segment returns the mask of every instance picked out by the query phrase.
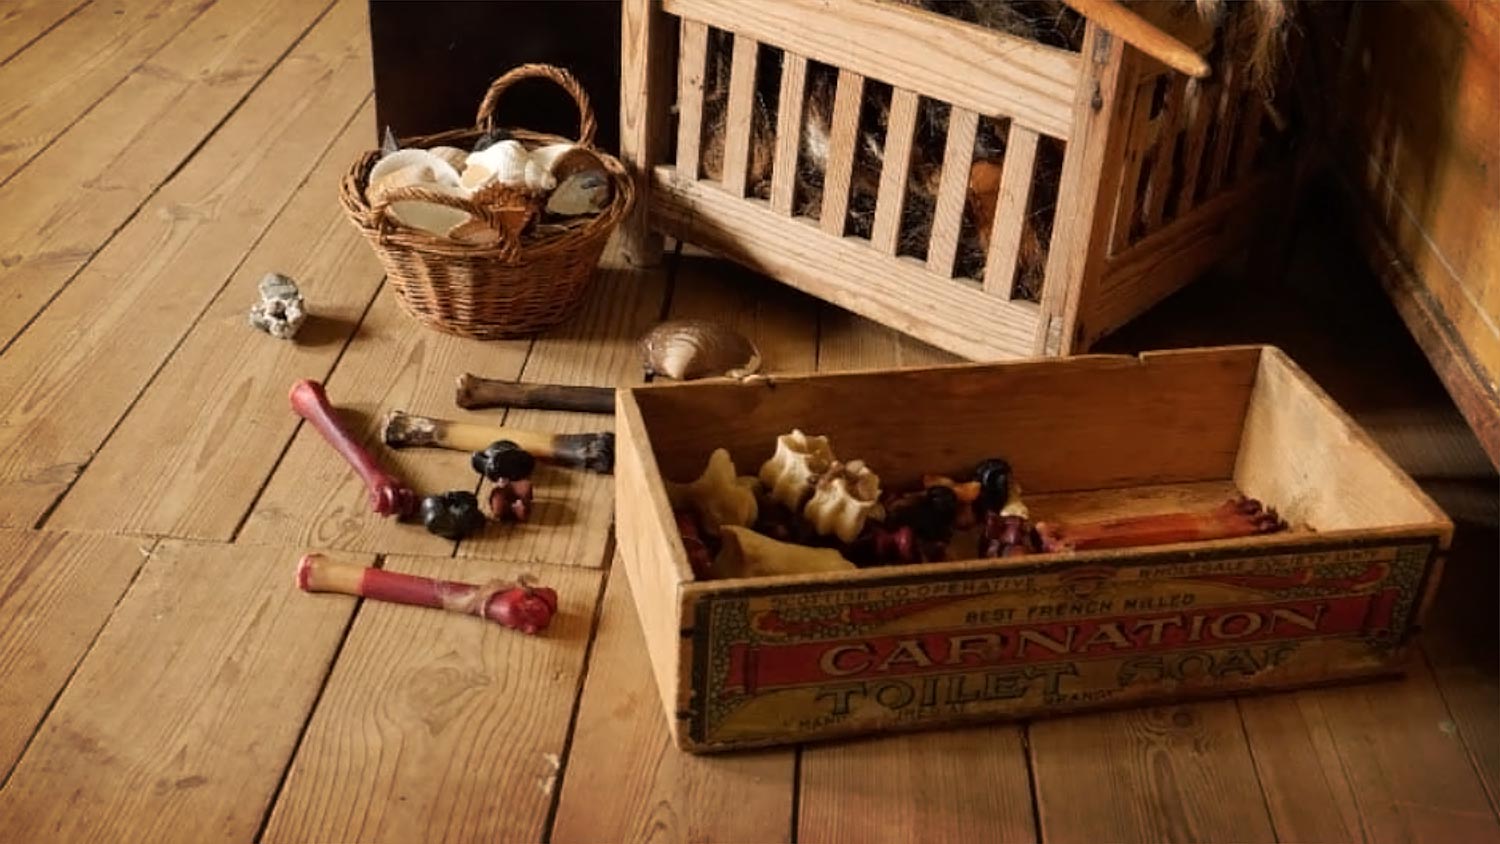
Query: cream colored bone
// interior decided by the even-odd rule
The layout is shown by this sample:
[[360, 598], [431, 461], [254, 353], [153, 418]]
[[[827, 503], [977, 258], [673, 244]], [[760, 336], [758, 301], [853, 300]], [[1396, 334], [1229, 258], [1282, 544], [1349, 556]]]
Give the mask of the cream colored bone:
[[778, 541], [746, 528], [730, 525], [723, 528], [723, 545], [714, 563], [712, 575], [715, 579], [770, 576], [851, 570], [856, 567], [832, 548], [817, 548]]
[[846, 464], [835, 462], [816, 482], [814, 493], [803, 510], [803, 515], [819, 535], [833, 535], [845, 543], [853, 542], [877, 505], [880, 492], [879, 479], [862, 461], [854, 460]]
[[809, 436], [797, 428], [788, 433], [777, 437], [775, 453], [759, 469], [759, 479], [767, 490], [769, 497], [794, 511], [798, 511], [812, 494], [817, 480], [836, 460], [826, 436]]
[[696, 513], [702, 521], [704, 530], [709, 534], [718, 535], [722, 526], [750, 526], [759, 514], [754, 488], [758, 481], [751, 477], [737, 477], [735, 467], [728, 451], [720, 447], [712, 453], [705, 469], [699, 478], [687, 484], [665, 481], [671, 507], [678, 510], [687, 509]]

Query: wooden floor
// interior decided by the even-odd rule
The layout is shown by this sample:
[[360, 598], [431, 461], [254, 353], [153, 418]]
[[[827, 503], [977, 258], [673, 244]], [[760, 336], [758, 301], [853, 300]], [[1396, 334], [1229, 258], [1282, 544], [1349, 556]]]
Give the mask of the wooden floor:
[[[629, 272], [612, 252], [583, 313], [535, 341], [479, 344], [420, 330], [399, 310], [375, 260], [335, 202], [339, 174], [375, 137], [365, 3], [346, 0], [0, 0], [0, 717], [0, 841], [666, 841], [1500, 841], [1500, 687], [1497, 683], [1497, 480], [1418, 352], [1320, 208], [1288, 281], [1210, 277], [1108, 341], [1110, 350], [1267, 340], [1282, 344], [1336, 395], [1451, 513], [1459, 530], [1421, 654], [1403, 681], [716, 757], [692, 758], [671, 748], [627, 586], [614, 559], [609, 479], [554, 471], [539, 477], [546, 521], [454, 544], [372, 516], [353, 475], [289, 410], [285, 391], [299, 377], [318, 378], [372, 441], [377, 418], [390, 408], [480, 419], [452, 407], [452, 378], [463, 371], [538, 381], [624, 385], [638, 380], [632, 340], [663, 315], [722, 318], [754, 337], [774, 372], [927, 363], [945, 355], [710, 258], [685, 256], [656, 272]], [[300, 553], [312, 549], [395, 570], [473, 580], [531, 572], [561, 592], [562, 616], [546, 637], [530, 638], [459, 615], [297, 592], [291, 573]], [[245, 327], [259, 276], [274, 269], [300, 280], [315, 316], [294, 345]], [[458, 452], [380, 453], [424, 491], [467, 485], [474, 477]], [[609, 424], [594, 417], [515, 411], [511, 423], [578, 431]]]

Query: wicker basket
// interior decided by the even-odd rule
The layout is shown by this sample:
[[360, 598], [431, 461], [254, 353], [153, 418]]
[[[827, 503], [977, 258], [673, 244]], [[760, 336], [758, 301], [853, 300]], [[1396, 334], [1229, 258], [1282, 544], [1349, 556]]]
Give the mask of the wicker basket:
[[[580, 115], [578, 145], [588, 148], [600, 158], [613, 182], [612, 203], [594, 217], [574, 218], [567, 226], [535, 226], [544, 197], [504, 188], [484, 190], [465, 200], [410, 186], [389, 192], [373, 208], [364, 195], [369, 173], [381, 152], [374, 150], [364, 153], [341, 182], [340, 198], [344, 208], [375, 250], [404, 309], [419, 321], [445, 333], [479, 339], [513, 338], [544, 330], [567, 318], [583, 297], [610, 235], [633, 203], [633, 185], [618, 160], [593, 148], [595, 121], [587, 96], [571, 73], [553, 66], [529, 64], [515, 68], [497, 79], [490, 87], [477, 113], [476, 128], [405, 139], [402, 147], [457, 146], [468, 150], [481, 135], [493, 130], [495, 106], [503, 93], [520, 79], [543, 78], [557, 83], [575, 99]], [[464, 210], [499, 233], [499, 243], [473, 246], [400, 225], [386, 213], [391, 203], [418, 199]], [[556, 136], [514, 129], [509, 133], [529, 148], [569, 140]]]

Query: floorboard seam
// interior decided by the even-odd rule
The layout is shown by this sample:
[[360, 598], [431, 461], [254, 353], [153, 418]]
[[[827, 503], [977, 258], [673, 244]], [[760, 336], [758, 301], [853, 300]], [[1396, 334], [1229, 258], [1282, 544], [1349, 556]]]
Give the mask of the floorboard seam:
[[1036, 775], [1034, 750], [1030, 738], [1031, 723], [1020, 723], [1022, 748], [1031, 799], [1031, 814], [1033, 826], [1034, 839], [1040, 844], [1044, 844], [1045, 836], [1041, 813], [1040, 787]]
[[1272, 811], [1270, 802], [1256, 757], [1255, 746], [1251, 740], [1245, 719], [1242, 700], [1233, 701], [1237, 718], [1251, 763], [1251, 768], [1254, 773], [1264, 809], [1274, 838], [1278, 841], [1285, 840], [1277, 826], [1275, 815]]
[[549, 804], [543, 825], [543, 844], [550, 844], [561, 802], [565, 778], [581, 708], [582, 697], [592, 660], [604, 606], [605, 594], [615, 550], [614, 534], [612, 530], [605, 544], [602, 567], [581, 668], [575, 687], [568, 724], [559, 756], [559, 763], [549, 798]]
[[8, 55], [0, 59], [0, 68], [18, 55], [23, 52], [58, 27], [64, 23], [90, 4], [91, 0], [86, 0], [47, 27], [41, 32], [18, 47]]
[[[364, 604], [364, 598], [358, 597], [346, 621], [334, 651], [320, 680], [317, 692], [302, 721], [296, 738], [252, 839], [255, 843], [261, 841], [271, 818], [280, 799], [292, 767], [297, 757], [312, 720], [320, 704], [352, 629], [353, 624]], [[373, 565], [378, 568], [383, 567], [384, 554], [377, 554]]]
[[0, 792], [4, 792], [16, 771], [20, 768], [36, 739], [49, 720], [59, 700], [70, 686], [78, 672], [113, 619], [119, 607], [132, 590], [142, 572], [151, 559], [161, 540], [152, 540], [147, 547], [139, 547], [142, 559], [101, 624], [57, 691], [47, 705], [41, 717], [17, 755], [14, 763], [0, 780]]
[[[252, 498], [236, 523], [227, 541], [232, 544], [237, 542], [244, 527], [254, 513], [259, 502], [272, 481], [303, 426], [303, 421], [299, 419], [282, 445], [281, 449]], [[352, 344], [373, 306], [386, 287], [386, 281], [384, 277], [376, 286], [374, 293], [367, 302], [353, 328], [324, 374], [323, 380], [327, 381], [335, 371]]]
[[[16, 166], [12, 172], [0, 180], [0, 188], [4, 186], [39, 156], [48, 150], [64, 135], [147, 64], [165, 50], [189, 27], [208, 10], [211, 4], [200, 4], [196, 11], [187, 17], [179, 28], [166, 37], [158, 47], [127, 70], [96, 98], [89, 103], [62, 127], [48, 137], [45, 142]], [[48, 33], [56, 26], [47, 29]], [[65, 17], [72, 17], [74, 12]]]
[[1438, 698], [1442, 702], [1448, 723], [1452, 724], [1454, 731], [1463, 748], [1464, 756], [1475, 776], [1498, 823], [1500, 823], [1500, 807], [1479, 763], [1477, 756], [1463, 730], [1462, 725], [1455, 717], [1442, 684], [1431, 660], [1427, 655], [1425, 645], [1418, 649], [1418, 656], [1426, 665]]
[[793, 766], [792, 775], [788, 841], [795, 844], [799, 841], [800, 831], [802, 767], [805, 745], [797, 744], [793, 751]]
[[[37, 530], [43, 528], [46, 521], [71, 491], [91, 463], [94, 456], [105, 447], [142, 398], [147, 393], [204, 316], [220, 298], [249, 258], [272, 229], [298, 192], [293, 191], [276, 211], [274, 215], [248, 245], [233, 267], [228, 271], [216, 290], [183, 331], [124, 410], [116, 419], [104, 436], [94, 447], [80, 469], [34, 525]], [[335, 136], [342, 134], [363, 109], [367, 96], [341, 126]], [[309, 172], [316, 170], [331, 149], [331, 144], [314, 162]]]
[[115, 238], [134, 221], [155, 196], [174, 179], [261, 86], [294, 49], [304, 41], [308, 35], [335, 5], [331, 1], [318, 16], [289, 45], [266, 70], [226, 112], [222, 118], [210, 128], [170, 171], [146, 194], [131, 212], [96, 246], [90, 250], [88, 256], [15, 331], [11, 337], [0, 344], [0, 354], [4, 354], [50, 307], [56, 300]]

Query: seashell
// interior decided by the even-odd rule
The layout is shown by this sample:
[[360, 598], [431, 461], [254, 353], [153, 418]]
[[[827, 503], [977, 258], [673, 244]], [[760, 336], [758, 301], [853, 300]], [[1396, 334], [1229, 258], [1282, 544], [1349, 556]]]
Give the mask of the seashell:
[[549, 197], [546, 207], [547, 213], [562, 216], [574, 216], [597, 213], [609, 204], [613, 195], [613, 186], [607, 174], [601, 169], [591, 169], [578, 172], [563, 179]]
[[1000, 511], [1001, 517], [1018, 517], [1022, 519], [1029, 519], [1029, 510], [1021, 499], [1021, 488], [1019, 483], [1012, 478], [1008, 486], [1007, 501]]
[[473, 245], [493, 245], [499, 241], [500, 235], [496, 230], [482, 221], [469, 217], [466, 221], [452, 228], [445, 234], [449, 239], [458, 242]]
[[853, 570], [855, 566], [834, 549], [812, 547], [779, 541], [740, 526], [726, 526], [722, 532], [723, 545], [712, 567], [712, 577], [717, 578], [757, 577]]
[[469, 154], [468, 152], [456, 147], [446, 146], [432, 147], [429, 152], [445, 160], [457, 171], [461, 173], [465, 167]]
[[[473, 221], [471, 216], [465, 211], [447, 206], [416, 200], [394, 202], [390, 207], [389, 213], [397, 222], [407, 227], [424, 231], [436, 235], [446, 237], [451, 231]], [[462, 198], [466, 195], [462, 188], [434, 187], [434, 191]]]
[[801, 509], [813, 492], [817, 479], [826, 472], [836, 460], [826, 436], [808, 436], [799, 429], [793, 429], [790, 433], [778, 436], [774, 455], [761, 465], [758, 476], [769, 497], [795, 512]]
[[604, 164], [598, 155], [588, 148], [569, 143], [560, 143], [544, 146], [532, 151], [531, 155], [533, 160], [560, 182], [577, 173], [588, 170], [604, 171]]
[[502, 140], [477, 152], [471, 153], [466, 160], [466, 165], [461, 181], [462, 185], [472, 191], [494, 183], [512, 185], [524, 184], [529, 155], [521, 143], [514, 140]]
[[835, 462], [816, 482], [813, 495], [803, 510], [803, 516], [820, 536], [834, 535], [843, 543], [851, 543], [859, 534], [878, 502], [880, 492], [879, 479], [862, 461], [854, 460], [846, 464]]
[[460, 186], [460, 177], [458, 172], [449, 162], [427, 150], [417, 149], [403, 149], [385, 156], [375, 163], [371, 170], [366, 191], [366, 199], [373, 203], [382, 192], [395, 188], [418, 184], [443, 186], [456, 188]]
[[735, 467], [728, 451], [720, 447], [713, 452], [703, 472], [698, 479], [686, 484], [666, 481], [668, 497], [674, 510], [692, 510], [701, 518], [705, 532], [718, 536], [721, 527], [727, 525], [748, 526], [754, 522], [759, 512], [754, 489], [758, 482], [755, 478], [737, 477]]
[[524, 168], [524, 184], [530, 189], [538, 191], [550, 191], [556, 187], [557, 181], [546, 169], [535, 160], [528, 159]]
[[738, 333], [717, 323], [701, 320], [675, 320], [658, 324], [638, 341], [647, 381], [657, 374], [680, 380], [726, 375], [730, 377], [743, 378], [758, 371], [762, 359], [754, 344]]

